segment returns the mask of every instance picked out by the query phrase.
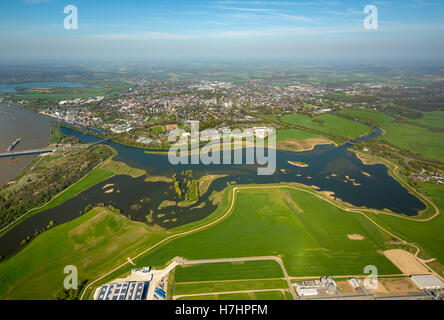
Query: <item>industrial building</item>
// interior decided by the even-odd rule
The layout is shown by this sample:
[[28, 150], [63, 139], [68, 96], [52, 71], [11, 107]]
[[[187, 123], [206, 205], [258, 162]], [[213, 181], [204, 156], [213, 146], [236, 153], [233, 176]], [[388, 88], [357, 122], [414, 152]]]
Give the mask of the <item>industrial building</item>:
[[115, 282], [109, 283], [100, 287], [95, 291], [94, 298], [96, 300], [146, 300], [150, 284], [153, 278], [150, 267], [146, 267], [141, 269], [133, 269], [130, 276], [125, 279], [117, 280]]
[[411, 276], [411, 279], [420, 289], [425, 290], [443, 290], [444, 288], [444, 284], [439, 278], [432, 274], [428, 274], [426, 275], [415, 275]]
[[140, 281], [141, 282], [132, 281], [128, 281], [123, 283], [111, 283], [100, 287], [98, 295], [95, 300], [145, 300], [148, 290], [150, 282], [146, 282]]
[[316, 296], [318, 295], [318, 291], [317, 289], [307, 288], [298, 287], [297, 286], [296, 291], [299, 297], [310, 296]]
[[337, 293], [337, 286], [334, 280], [330, 277], [322, 277], [318, 280], [309, 280], [296, 283], [294, 285], [299, 296], [311, 296], [318, 295], [320, 291], [331, 295]]

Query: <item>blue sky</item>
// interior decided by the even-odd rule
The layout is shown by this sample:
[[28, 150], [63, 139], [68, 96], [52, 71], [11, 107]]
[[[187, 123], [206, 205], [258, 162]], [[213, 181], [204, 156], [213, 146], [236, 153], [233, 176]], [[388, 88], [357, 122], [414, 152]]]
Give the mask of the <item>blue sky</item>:
[[[1, 61], [18, 60], [46, 59], [71, 60], [130, 59], [147, 60], [156, 58], [183, 59], [280, 59], [363, 60], [407, 60], [424, 61], [441, 59], [444, 55], [444, 0], [390, 0], [372, 1], [350, 0], [248, 0], [244, 1], [158, 0], [2, 0], [0, 4], [0, 39], [2, 46], [0, 57]], [[65, 30], [62, 23], [66, 16], [62, 11], [68, 3], [78, 8], [79, 30]], [[378, 8], [379, 28], [371, 31], [363, 29], [364, 7], [371, 4]]]

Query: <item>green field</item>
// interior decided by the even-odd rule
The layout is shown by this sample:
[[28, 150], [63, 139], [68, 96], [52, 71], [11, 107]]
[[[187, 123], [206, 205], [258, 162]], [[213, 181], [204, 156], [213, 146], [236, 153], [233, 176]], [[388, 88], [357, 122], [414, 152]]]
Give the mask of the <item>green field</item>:
[[390, 144], [396, 147], [408, 150], [414, 153], [418, 153], [428, 158], [437, 160], [444, 161], [444, 139], [442, 139], [442, 133], [432, 131], [426, 128], [397, 122], [390, 117], [382, 113], [374, 111], [354, 110], [342, 110], [341, 114], [361, 119], [375, 124], [386, 132], [381, 138]]
[[324, 114], [319, 116], [311, 117], [300, 114], [293, 114], [291, 115], [284, 115], [279, 119], [283, 121], [295, 125], [311, 129], [325, 133], [339, 136], [351, 139], [357, 138], [371, 132], [371, 128], [363, 124], [334, 115], [330, 114]]
[[177, 282], [208, 281], [228, 280], [251, 279], [274, 278], [283, 278], [284, 276], [278, 263], [274, 261], [245, 261], [247, 262], [235, 263], [214, 263], [194, 265], [179, 267], [176, 268], [175, 278]]
[[322, 138], [322, 136], [318, 134], [313, 133], [297, 129], [285, 129], [283, 130], [278, 130], [277, 133], [276, 141], [279, 142], [289, 140], [302, 140], [316, 138]]
[[183, 297], [176, 300], [291, 300], [293, 299], [290, 293], [286, 292], [272, 291], [262, 292], [240, 293], [222, 294], [215, 295], [193, 296], [187, 297]]
[[415, 119], [409, 119], [414, 122], [428, 127], [444, 129], [444, 111], [435, 111], [431, 112], [423, 112], [423, 118]]
[[289, 289], [286, 280], [256, 280], [252, 281], [245, 281], [211, 282], [183, 283], [176, 283], [174, 290], [174, 295], [181, 295], [198, 294], [207, 293], [226, 292], [241, 291], [254, 290], [277, 289]]

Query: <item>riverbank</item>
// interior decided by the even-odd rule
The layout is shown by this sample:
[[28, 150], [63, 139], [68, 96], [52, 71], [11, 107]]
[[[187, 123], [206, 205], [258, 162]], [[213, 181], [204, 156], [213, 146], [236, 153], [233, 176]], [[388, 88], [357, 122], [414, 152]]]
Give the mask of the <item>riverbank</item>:
[[416, 217], [407, 217], [404, 215], [386, 210], [384, 213], [396, 216], [405, 219], [415, 221], [429, 221], [433, 219], [439, 215], [440, 211], [434, 202], [416, 189], [408, 183], [408, 178], [402, 175], [399, 171], [399, 166], [388, 160], [376, 156], [363, 153], [352, 149], [351, 151], [365, 164], [372, 165], [377, 164], [381, 164], [387, 167], [389, 174], [404, 187], [409, 191], [409, 193], [417, 197], [425, 204], [426, 208], [420, 211]]

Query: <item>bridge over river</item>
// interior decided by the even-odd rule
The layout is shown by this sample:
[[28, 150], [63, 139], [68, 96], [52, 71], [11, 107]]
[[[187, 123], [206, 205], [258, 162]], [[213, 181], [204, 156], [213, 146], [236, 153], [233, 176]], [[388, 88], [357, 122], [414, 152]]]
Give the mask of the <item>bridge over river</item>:
[[10, 152], [0, 153], [0, 158], [12, 157], [16, 157], [28, 155], [42, 154], [47, 153], [51, 153], [57, 150], [55, 149], [49, 149], [45, 148], [47, 149], [37, 149], [21, 151]]

